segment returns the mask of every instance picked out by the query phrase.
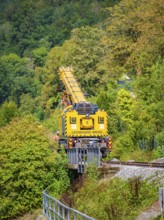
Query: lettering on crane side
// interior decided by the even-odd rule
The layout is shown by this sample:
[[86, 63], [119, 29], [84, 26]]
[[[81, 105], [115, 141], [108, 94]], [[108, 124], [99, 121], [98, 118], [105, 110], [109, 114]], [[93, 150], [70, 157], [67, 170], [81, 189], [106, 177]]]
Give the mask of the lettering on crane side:
[[96, 134], [102, 134], [102, 131], [72, 131], [72, 134], [87, 134], [91, 135]]

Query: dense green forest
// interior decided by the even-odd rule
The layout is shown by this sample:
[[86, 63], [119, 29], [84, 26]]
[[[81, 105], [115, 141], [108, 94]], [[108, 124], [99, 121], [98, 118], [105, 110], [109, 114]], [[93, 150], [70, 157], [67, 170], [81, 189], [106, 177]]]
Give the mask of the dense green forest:
[[[48, 185], [57, 196], [69, 186], [69, 178], [66, 166], [66, 161], [59, 155], [51, 150], [48, 136], [49, 132], [55, 132], [58, 128], [58, 121], [60, 97], [60, 85], [57, 71], [60, 66], [72, 66], [83, 89], [90, 95], [88, 100], [98, 104], [99, 108], [107, 110], [109, 120], [109, 132], [113, 140], [113, 150], [110, 157], [116, 157], [123, 160], [134, 159], [139, 161], [150, 160], [163, 156], [162, 147], [164, 143], [164, 63], [163, 55], [164, 49], [164, 7], [163, 0], [87, 0], [83, 1], [67, 0], [39, 0], [35, 1], [15, 0], [0, 0], [0, 113], [0, 191], [2, 198], [0, 202], [0, 219], [6, 219], [15, 216], [39, 206], [41, 201], [40, 194]], [[39, 173], [36, 180], [35, 172]], [[29, 202], [35, 197], [34, 203]]]

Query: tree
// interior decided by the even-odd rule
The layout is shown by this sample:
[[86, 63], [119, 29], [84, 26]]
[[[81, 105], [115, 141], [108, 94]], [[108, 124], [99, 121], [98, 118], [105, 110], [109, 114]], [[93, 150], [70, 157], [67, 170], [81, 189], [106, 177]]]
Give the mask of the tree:
[[101, 109], [108, 110], [110, 105], [110, 100], [107, 93], [104, 91], [100, 93], [99, 94], [97, 98], [97, 103], [99, 108]]
[[158, 137], [158, 133], [162, 132], [164, 128], [164, 115], [163, 111], [164, 105], [164, 95], [163, 97], [164, 89], [163, 83], [164, 75], [164, 65], [163, 60], [158, 60], [152, 67], [148, 68], [144, 75], [137, 77], [137, 79], [134, 86], [138, 99], [138, 104], [136, 107], [135, 113], [136, 117], [136, 127], [139, 127], [138, 131], [141, 135], [139, 139], [146, 139], [149, 143], [149, 145], [150, 149], [155, 147], [156, 134]]
[[107, 35], [104, 40], [105, 43], [108, 48], [107, 56], [105, 57], [106, 63], [108, 69], [112, 69], [112, 74], [120, 74], [122, 70], [125, 72], [130, 71], [135, 72], [137, 75], [142, 73], [149, 65], [149, 67], [157, 60], [158, 56], [163, 56], [163, 51], [162, 53], [164, 43], [163, 30], [162, 32], [163, 26], [162, 21], [163, 19], [161, 11], [163, 7], [163, 1], [161, 0], [158, 1], [154, 0], [151, 1], [147, 0], [143, 0], [139, 1], [135, 0], [124, 0], [110, 9], [110, 15], [107, 21]]
[[[45, 75], [45, 84], [43, 87], [43, 92], [44, 96], [47, 95], [46, 99], [52, 97], [57, 91], [60, 87], [59, 80], [57, 73], [59, 66], [73, 66], [75, 74], [78, 78], [82, 87], [92, 94], [95, 94], [99, 86], [99, 82], [100, 76], [96, 70], [96, 66], [99, 60], [104, 53], [104, 49], [101, 44], [100, 40], [104, 32], [96, 28], [83, 27], [78, 29], [73, 30], [70, 40], [65, 41], [62, 47], [54, 47], [48, 55], [46, 64], [43, 69], [37, 69]], [[97, 85], [97, 88], [94, 87]]]
[[1, 127], [9, 123], [12, 119], [18, 115], [18, 109], [15, 103], [11, 101], [9, 102], [4, 102], [0, 108], [0, 127]]
[[69, 39], [72, 29], [81, 27], [89, 25], [95, 25], [103, 21], [107, 17], [108, 13], [105, 9], [106, 6], [111, 6], [116, 3], [114, 0], [106, 1], [94, 1], [86, 0], [85, 2], [81, 1], [76, 2], [72, 0], [70, 1], [48, 0], [39, 0], [35, 1], [29, 0], [28, 2], [24, 0], [23, 0], [0, 2], [0, 7], [2, 20], [1, 24], [0, 33], [3, 37], [0, 43], [0, 50], [2, 55], [13, 52], [18, 54], [22, 57], [23, 56], [31, 56], [31, 52], [39, 47], [39, 41], [44, 38], [47, 38], [47, 41], [51, 44], [51, 48], [57, 45], [61, 45], [66, 39]]
[[0, 57], [0, 76], [1, 80], [0, 85], [0, 104], [7, 100], [12, 100], [16, 102], [16, 104], [19, 104], [20, 100], [20, 96], [24, 93], [24, 94], [29, 93], [34, 96], [36, 95], [36, 88], [37, 90], [36, 80], [34, 83], [34, 73], [30, 65], [31, 65], [29, 61], [25, 58], [21, 58], [15, 54], [11, 54], [4, 56]]
[[37, 108], [36, 105], [36, 101], [32, 98], [30, 94], [22, 94], [20, 97], [20, 102], [19, 113], [20, 111], [21, 115], [25, 115], [24, 116], [29, 114], [33, 114]]
[[45, 59], [48, 53], [48, 51], [46, 47], [42, 46], [43, 47], [40, 47], [32, 51], [32, 55], [34, 59], [34, 64], [37, 66], [43, 66], [45, 62]]
[[122, 89], [118, 91], [116, 102], [116, 110], [118, 115], [120, 119], [120, 129], [122, 132], [127, 129], [128, 130], [132, 128], [133, 116], [133, 108], [132, 110], [133, 99], [129, 91]]
[[47, 132], [33, 117], [29, 116], [21, 119], [17, 118], [8, 125], [0, 129], [0, 192], [1, 196], [0, 205], [0, 212], [1, 214], [0, 219], [6, 219], [15, 217], [23, 213], [31, 210], [41, 205], [42, 197], [42, 191], [48, 187], [53, 189], [53, 192], [56, 196], [65, 191], [69, 184], [69, 180], [67, 170], [67, 161], [65, 155], [59, 155], [51, 150], [50, 151]]

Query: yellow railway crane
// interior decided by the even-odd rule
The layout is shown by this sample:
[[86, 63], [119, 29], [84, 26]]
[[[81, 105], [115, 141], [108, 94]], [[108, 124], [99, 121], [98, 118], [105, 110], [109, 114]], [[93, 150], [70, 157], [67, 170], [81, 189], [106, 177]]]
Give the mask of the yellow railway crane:
[[112, 146], [111, 139], [108, 135], [108, 128], [107, 113], [103, 110], [98, 109], [98, 106], [87, 101], [74, 75], [73, 69], [70, 67], [60, 67], [59, 70], [59, 76], [61, 81], [65, 88], [62, 95], [61, 104], [61, 115], [59, 123], [60, 127], [59, 131], [60, 135], [59, 146], [64, 143], [65, 148], [82, 147], [82, 148], [96, 146], [100, 147], [104, 156], [107, 150], [111, 150]]

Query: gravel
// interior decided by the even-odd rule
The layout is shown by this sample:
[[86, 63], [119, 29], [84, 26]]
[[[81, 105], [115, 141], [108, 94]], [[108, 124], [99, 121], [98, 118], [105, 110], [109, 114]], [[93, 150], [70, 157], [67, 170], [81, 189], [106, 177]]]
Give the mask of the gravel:
[[120, 168], [120, 170], [112, 177], [118, 177], [122, 179], [127, 179], [135, 177], [141, 177], [142, 180], [148, 179], [150, 180], [154, 180], [161, 183], [162, 184], [164, 184], [164, 169], [162, 168], [143, 167], [128, 166], [124, 165], [123, 165], [111, 165], [112, 167], [116, 166]]
[[[109, 165], [113, 167], [118, 167], [120, 168], [119, 171], [111, 178], [118, 177], [125, 180], [131, 178], [137, 177], [141, 177], [142, 180], [144, 180], [148, 179], [149, 181], [153, 181], [157, 182], [161, 184], [161, 186], [164, 185], [164, 169], [162, 168], [144, 167], [140, 167], [121, 165]], [[150, 220], [154, 218], [155, 218], [161, 214], [160, 205], [159, 206], [159, 201], [155, 202], [150, 208], [141, 213], [135, 220]], [[164, 158], [160, 158], [160, 159], [152, 162], [163, 162], [164, 160]]]
[[160, 158], [157, 159], [152, 161], [152, 162], [159, 163], [164, 163], [164, 157]]

